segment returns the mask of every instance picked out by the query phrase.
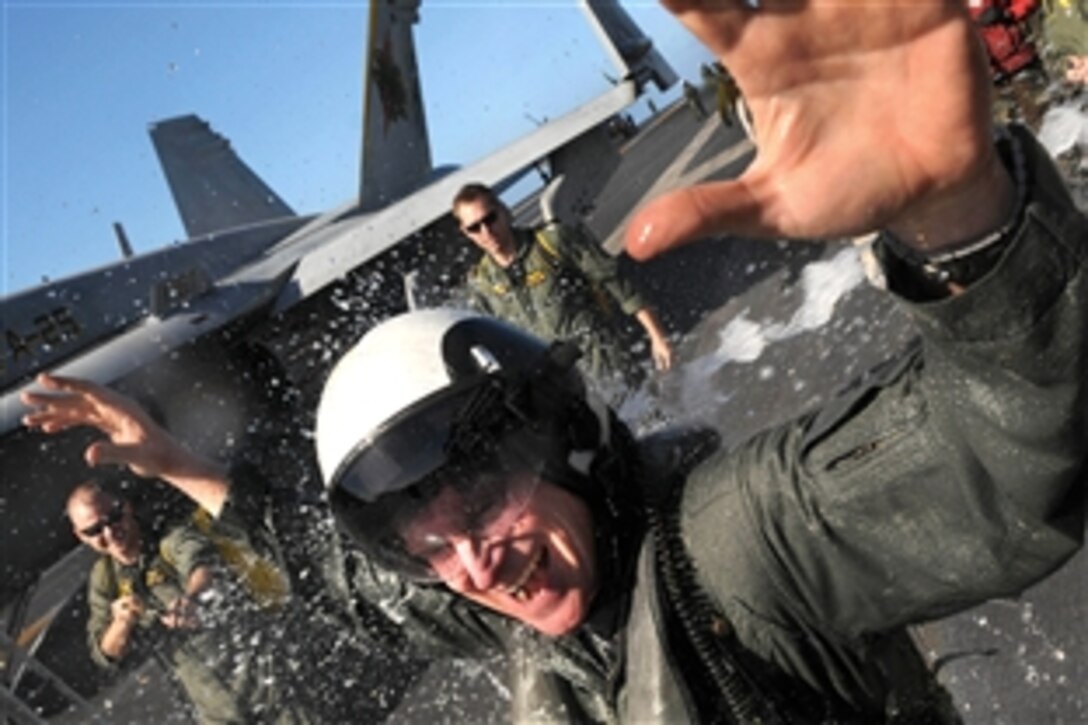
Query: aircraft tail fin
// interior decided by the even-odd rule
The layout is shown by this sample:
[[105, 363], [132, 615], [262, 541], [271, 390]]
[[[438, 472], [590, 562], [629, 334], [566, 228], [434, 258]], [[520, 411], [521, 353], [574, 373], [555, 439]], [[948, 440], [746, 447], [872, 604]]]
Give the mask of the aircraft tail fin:
[[639, 27], [616, 0], [581, 0], [580, 5], [622, 79], [634, 79], [641, 84], [647, 81], [653, 82], [662, 92], [679, 80], [672, 68], [653, 46], [652, 40], [643, 33]]
[[212, 130], [207, 122], [194, 115], [186, 115], [154, 123], [150, 127], [150, 135], [187, 234], [191, 238], [230, 228], [267, 220], [295, 215], [294, 211], [239, 158], [226, 138]]
[[393, 3], [372, 1], [370, 5], [369, 36], [366, 60], [363, 119], [362, 157], [360, 175], [359, 205], [362, 210], [371, 210], [388, 205], [420, 187], [432, 178], [433, 169], [422, 99], [412, 27], [418, 21], [420, 0], [404, 0]]
[[[586, 215], [603, 187], [619, 165], [620, 156], [617, 144], [611, 142], [607, 126], [602, 124], [586, 131], [549, 154], [548, 161], [552, 178], [540, 198], [543, 220], [571, 222]], [[631, 83], [639, 94], [647, 83], [653, 83], [662, 91], [677, 82], [677, 76], [669, 64], [653, 46], [652, 42], [616, 0], [580, 0], [580, 6], [619, 73], [613, 84]]]

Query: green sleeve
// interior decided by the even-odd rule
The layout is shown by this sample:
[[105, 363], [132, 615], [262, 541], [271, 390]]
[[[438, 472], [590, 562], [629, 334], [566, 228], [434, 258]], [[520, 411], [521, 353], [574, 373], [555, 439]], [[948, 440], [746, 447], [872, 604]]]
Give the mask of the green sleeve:
[[238, 461], [232, 465], [228, 475], [230, 482], [228, 494], [218, 517], [219, 522], [242, 531], [256, 531], [263, 528], [271, 505], [269, 485], [262, 471], [256, 466], [244, 461]]
[[[791, 576], [779, 584], [800, 591], [817, 619], [850, 636], [939, 617], [994, 597], [1014, 595], [1046, 576], [1077, 551], [1084, 537], [1084, 475], [1088, 445], [1088, 378], [1088, 218], [1075, 207], [1045, 151], [1024, 131], [1016, 131], [1026, 155], [1028, 194], [1025, 213], [996, 266], [960, 295], [933, 301], [905, 300], [921, 335], [921, 344], [899, 364], [875, 372], [852, 392], [828, 404], [815, 418], [801, 424], [797, 450], [787, 434], [762, 440], [772, 451], [791, 450], [790, 486], [770, 479], [774, 461], [750, 446], [745, 450], [765, 467], [746, 466], [754, 497], [750, 503], [763, 528], [774, 531], [775, 559], [790, 563]], [[909, 290], [909, 269], [886, 264], [890, 288], [902, 296]]]
[[616, 302], [624, 314], [631, 315], [647, 306], [631, 282], [619, 274], [617, 259], [606, 252], [596, 238], [583, 226], [576, 227], [560, 225], [546, 228], [542, 233], [546, 235], [547, 241], [554, 244], [559, 255], [581, 271], [593, 284], [607, 292]]
[[202, 566], [214, 566], [217, 562], [217, 553], [213, 542], [191, 524], [185, 523], [171, 530], [160, 542], [160, 553], [177, 570], [182, 588], [194, 570]]
[[1043, 29], [1047, 47], [1047, 53], [1061, 56], [1070, 55], [1088, 55], [1088, 4], [1083, 0], [1051, 0], [1044, 4], [1044, 16]]
[[1029, 178], [1026, 210], [995, 266], [958, 296], [928, 301], [913, 298], [915, 267], [885, 259], [889, 285], [908, 307], [922, 338], [905, 356], [867, 374], [856, 386], [826, 403], [819, 411], [764, 432], [703, 464], [685, 484], [682, 507], [683, 539], [700, 580], [747, 650], [850, 701], [856, 692], [880, 693], [882, 676], [869, 660], [868, 642], [898, 627], [932, 620], [998, 597], [1015, 595], [1055, 570], [1082, 546], [1085, 525], [1084, 476], [1088, 446], [1088, 334], [1088, 219], [1076, 209], [1042, 147], [1019, 130]]
[[820, 492], [824, 526], [839, 531], [837, 552], [854, 552], [830, 564], [849, 574], [841, 590], [865, 581], [864, 594], [854, 593], [852, 606], [838, 607], [841, 628], [856, 632], [932, 619], [993, 597], [1014, 595], [1051, 572], [1080, 547], [1084, 533], [1083, 495], [1088, 428], [1084, 369], [1088, 368], [1088, 219], [1074, 205], [1046, 152], [1026, 131], [1015, 130], [1026, 159], [1027, 201], [1023, 217], [995, 267], [960, 295], [932, 301], [912, 301], [907, 268], [886, 264], [890, 289], [903, 296], [922, 337], [916, 360], [891, 384], [846, 396], [846, 414], [818, 420], [806, 438], [804, 465]]

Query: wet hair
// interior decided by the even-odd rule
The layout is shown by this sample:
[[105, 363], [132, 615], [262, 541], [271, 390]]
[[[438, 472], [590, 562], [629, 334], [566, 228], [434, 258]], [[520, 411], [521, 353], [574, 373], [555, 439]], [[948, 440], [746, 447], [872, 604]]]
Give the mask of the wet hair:
[[459, 206], [479, 201], [485, 201], [500, 208], [504, 207], [502, 202], [491, 188], [481, 183], [475, 182], [464, 185], [455, 196], [452, 202], [452, 212], [454, 217], [460, 221], [457, 212]]

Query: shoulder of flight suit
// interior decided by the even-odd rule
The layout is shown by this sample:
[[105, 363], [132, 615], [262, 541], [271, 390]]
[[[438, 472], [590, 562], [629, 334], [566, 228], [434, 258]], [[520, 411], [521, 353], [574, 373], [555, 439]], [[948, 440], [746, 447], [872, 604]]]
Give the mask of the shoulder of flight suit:
[[537, 237], [541, 247], [545, 247], [545, 241], [553, 246], [555, 254], [568, 265], [576, 269], [598, 288], [611, 296], [624, 314], [631, 315], [646, 307], [646, 302], [630, 281], [619, 274], [618, 260], [603, 249], [600, 243], [584, 225], [576, 226], [552, 223], [538, 230]]
[[159, 543], [159, 553], [165, 561], [177, 571], [182, 587], [194, 570], [201, 566], [208, 566], [216, 563], [216, 550], [213, 542], [189, 521], [173, 528], [164, 535]]

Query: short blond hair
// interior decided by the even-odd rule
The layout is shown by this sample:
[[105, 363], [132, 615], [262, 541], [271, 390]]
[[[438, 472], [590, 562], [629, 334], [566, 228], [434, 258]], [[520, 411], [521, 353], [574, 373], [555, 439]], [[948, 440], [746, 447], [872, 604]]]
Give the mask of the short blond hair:
[[504, 208], [504, 205], [495, 193], [489, 186], [476, 182], [464, 185], [455, 196], [452, 203], [452, 212], [454, 217], [460, 221], [457, 211], [459, 206], [479, 201], [485, 201], [499, 208]]

